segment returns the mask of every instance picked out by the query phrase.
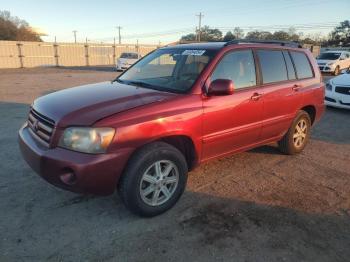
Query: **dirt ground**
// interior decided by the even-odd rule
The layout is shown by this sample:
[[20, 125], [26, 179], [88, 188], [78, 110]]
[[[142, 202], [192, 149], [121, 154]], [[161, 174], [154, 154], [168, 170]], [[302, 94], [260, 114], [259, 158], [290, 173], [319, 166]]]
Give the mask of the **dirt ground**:
[[313, 129], [312, 139], [303, 153], [296, 156], [287, 156], [280, 153], [273, 144], [205, 164], [190, 173], [187, 190], [182, 198], [174, 208], [163, 215], [150, 219], [139, 218], [129, 213], [123, 206], [117, 195], [106, 197], [83, 196], [64, 191], [51, 186], [34, 173], [21, 158], [17, 144], [17, 132], [26, 118], [29, 106], [35, 97], [57, 90], [77, 85], [113, 79], [117, 74], [110, 68], [61, 69], [51, 68], [0, 70], [0, 261], [200, 261], [350, 261], [350, 111], [328, 108], [324, 117]]

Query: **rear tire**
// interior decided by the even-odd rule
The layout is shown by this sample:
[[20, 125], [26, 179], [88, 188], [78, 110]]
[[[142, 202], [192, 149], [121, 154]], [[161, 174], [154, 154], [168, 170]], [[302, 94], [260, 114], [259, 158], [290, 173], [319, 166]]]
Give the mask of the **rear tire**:
[[309, 115], [306, 111], [301, 110], [294, 119], [292, 124], [287, 132], [282, 139], [278, 142], [279, 148], [283, 153], [291, 155], [299, 153], [304, 149], [309, 139], [311, 127], [311, 120]]
[[156, 142], [145, 146], [135, 153], [131, 158], [119, 182], [118, 187], [119, 194], [126, 207], [134, 214], [145, 217], [152, 217], [163, 213], [175, 205], [183, 193], [186, 186], [188, 169], [186, 161], [184, 157], [180, 151], [174, 147], [164, 142]]

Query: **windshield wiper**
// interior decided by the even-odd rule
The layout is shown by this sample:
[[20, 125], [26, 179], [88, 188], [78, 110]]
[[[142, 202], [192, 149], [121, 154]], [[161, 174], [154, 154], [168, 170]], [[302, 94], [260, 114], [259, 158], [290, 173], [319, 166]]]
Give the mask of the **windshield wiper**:
[[158, 90], [159, 89], [155, 86], [151, 84], [145, 82], [139, 81], [123, 81], [123, 83], [130, 85], [131, 85], [147, 88], [154, 89]]
[[112, 83], [116, 82], [121, 83], [126, 83], [124, 81], [119, 79], [120, 78], [115, 78], [115, 79], [110, 82]]

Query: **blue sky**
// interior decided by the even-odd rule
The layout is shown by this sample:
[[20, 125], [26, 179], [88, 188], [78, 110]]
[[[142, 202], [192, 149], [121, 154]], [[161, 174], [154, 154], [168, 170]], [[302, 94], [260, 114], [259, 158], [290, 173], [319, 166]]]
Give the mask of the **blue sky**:
[[198, 23], [198, 19], [195, 15], [201, 11], [204, 15], [201, 25], [208, 25], [212, 27], [218, 27], [225, 32], [230, 28], [237, 26], [244, 27], [246, 32], [249, 30], [248, 25], [252, 29], [265, 29], [277, 30], [277, 25], [296, 25], [297, 31], [303, 31], [307, 34], [320, 32], [327, 35], [334, 24], [347, 19], [350, 20], [350, 0], [267, 0], [263, 1], [253, 0], [240, 1], [232, 0], [222, 0], [218, 1], [208, 0], [179, 0], [175, 1], [159, 0], [120, 1], [102, 0], [98, 1], [78, 0], [60, 0], [56, 1], [40, 0], [0, 0], [0, 10], [8, 10], [12, 14], [28, 21], [31, 26], [41, 28], [49, 35], [43, 39], [47, 41], [52, 41], [56, 35], [58, 41], [74, 41], [72, 30], [77, 30], [78, 41], [85, 41], [86, 36], [91, 41], [110, 42], [117, 34], [116, 25], [122, 26], [122, 42], [127, 43], [135, 43], [137, 39], [142, 43], [166, 43], [176, 41], [182, 35], [193, 31]]

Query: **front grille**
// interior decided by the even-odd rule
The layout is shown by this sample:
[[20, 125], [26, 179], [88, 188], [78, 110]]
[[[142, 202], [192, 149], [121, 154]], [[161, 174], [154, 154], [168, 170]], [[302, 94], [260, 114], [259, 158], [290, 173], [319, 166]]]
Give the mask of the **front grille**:
[[319, 68], [321, 71], [325, 68], [323, 66], [319, 66]]
[[340, 104], [350, 106], [350, 103], [347, 103], [340, 101]]
[[44, 116], [33, 109], [31, 109], [28, 118], [28, 123], [29, 129], [34, 138], [35, 138], [40, 142], [48, 147], [50, 145], [51, 139], [54, 130], [55, 122], [50, 119]]
[[325, 99], [327, 101], [336, 103], [335, 102], [337, 101], [334, 99], [326, 96]]
[[347, 95], [350, 95], [350, 87], [338, 86], [335, 87], [335, 92]]

